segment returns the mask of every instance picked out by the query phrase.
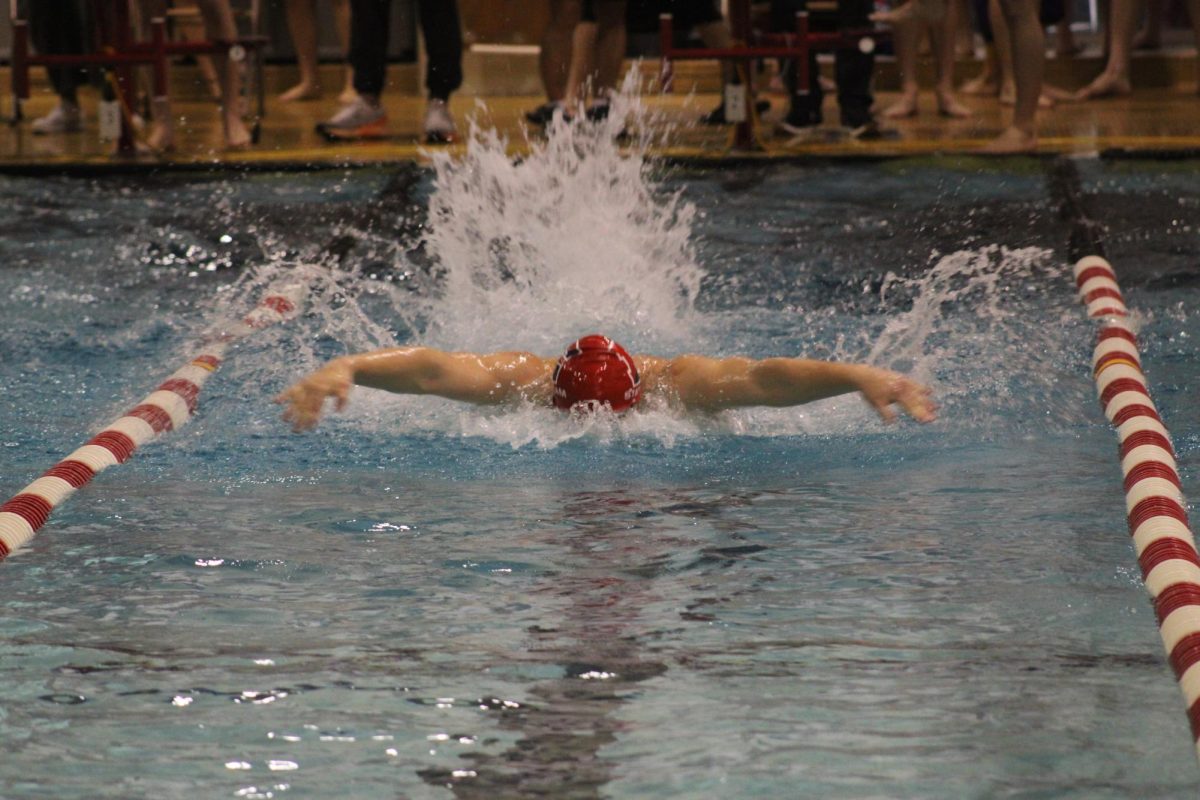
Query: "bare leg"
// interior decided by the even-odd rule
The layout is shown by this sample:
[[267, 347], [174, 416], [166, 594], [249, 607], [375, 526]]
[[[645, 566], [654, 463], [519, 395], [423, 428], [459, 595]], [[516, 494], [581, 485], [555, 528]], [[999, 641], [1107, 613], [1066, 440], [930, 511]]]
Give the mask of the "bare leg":
[[956, 26], [954, 31], [955, 51], [956, 58], [972, 58], [974, 54], [974, 33], [971, 23], [971, 18], [968, 6], [968, 0], [952, 0], [953, 4], [957, 6], [955, 13]]
[[[1012, 124], [983, 149], [987, 152], [996, 153], [1031, 152], [1037, 147], [1036, 117], [1044, 74], [1045, 45], [1044, 32], [1039, 19], [1038, 0], [1000, 0], [1001, 14], [1008, 30], [1008, 38], [1012, 56], [1011, 62], [1015, 88], [1015, 102]], [[997, 43], [1002, 38], [997, 30]]]
[[994, 34], [994, 41], [996, 76], [999, 97], [1002, 104], [1013, 105], [1016, 92], [1012, 66], [1013, 59], [1012, 46], [1008, 23], [1000, 7], [1000, 0], [989, 0], [988, 6], [990, 18]]
[[1136, 34], [1132, 45], [1134, 49], [1159, 49], [1162, 44], [1162, 24], [1166, 9], [1166, 0], [1146, 0], [1146, 26]]
[[[991, 0], [996, 7], [994, 26], [996, 33], [997, 62], [1000, 75], [999, 102], [1003, 105], [1012, 106], [1016, 104], [1018, 91], [1013, 63], [1014, 57], [1012, 42], [1014, 35], [999, 6], [1000, 0]], [[1074, 99], [1072, 94], [1047, 86], [1043, 83], [1037, 99], [1038, 108], [1053, 108], [1056, 99]]]
[[[332, 0], [333, 16], [338, 40], [344, 54], [349, 54], [350, 38], [351, 13], [349, 0]], [[345, 84], [338, 98], [339, 102], [346, 104], [353, 102], [357, 95], [353, 87], [353, 68], [347, 64], [345, 71]]]
[[[231, 61], [227, 53], [220, 53], [213, 58], [221, 80], [222, 90], [222, 117], [226, 146], [231, 149], [243, 149], [251, 145], [251, 135], [241, 118], [241, 65]], [[198, 4], [204, 17], [207, 35], [210, 39], [230, 41], [237, 37], [237, 31], [228, 0], [199, 0]]]
[[548, 100], [552, 102], [561, 101], [567, 96], [573, 61], [573, 40], [580, 22], [581, 0], [550, 0], [550, 19], [542, 36], [539, 69]]
[[954, 92], [955, 41], [960, 3], [950, 1], [941, 20], [933, 21], [930, 26], [931, 42], [936, 61], [937, 81], [935, 92], [939, 114], [949, 117], [962, 118], [971, 116], [972, 111], [958, 100]]
[[595, 22], [582, 21], [573, 29], [569, 71], [565, 92], [562, 99], [568, 115], [572, 115], [579, 111], [586, 99], [588, 92], [595, 80], [594, 70], [595, 54], [598, 27]]
[[909, 17], [895, 23], [893, 39], [901, 78], [901, 90], [899, 99], [882, 111], [881, 116], [887, 119], [898, 119], [916, 116], [918, 111], [918, 100], [919, 86], [917, 78], [918, 45], [921, 32], [929, 26], [924, 20], [913, 16]]
[[175, 129], [169, 101], [167, 97], [154, 97], [151, 101], [151, 109], [152, 121], [146, 137], [146, 145], [154, 152], [168, 152], [174, 150]]
[[1135, 13], [1135, 0], [1112, 0], [1110, 11], [1110, 35], [1108, 60], [1104, 71], [1087, 86], [1077, 92], [1076, 97], [1081, 100], [1116, 95], [1126, 95], [1131, 92], [1130, 73], [1130, 53], [1132, 42]]
[[627, 35], [625, 21], [626, 0], [596, 0], [597, 31], [596, 46], [596, 82], [595, 95], [598, 100], [602, 100], [615, 90], [620, 80], [626, 49]]
[[[155, 152], [167, 152], [175, 149], [175, 129], [169, 101], [166, 96], [152, 96], [150, 105], [151, 116], [150, 125], [145, 138], [146, 147]], [[166, 9], [163, 0], [142, 0], [138, 7], [144, 20], [164, 16]]]
[[286, 0], [286, 10], [287, 20], [295, 51], [300, 75], [299, 83], [281, 94], [279, 100], [283, 102], [289, 102], [316, 99], [321, 95], [318, 74], [316, 15], [315, 0]]
[[1055, 53], [1057, 58], [1066, 58], [1074, 56], [1080, 53], [1082, 49], [1075, 40], [1071, 26], [1073, 19], [1073, 12], [1071, 3], [1067, 1], [1064, 5], [1064, 17], [1056, 23], [1056, 40]]
[[960, 88], [961, 94], [980, 96], [994, 96], [998, 94], [1000, 88], [999, 83], [996, 47], [993, 43], [986, 46], [984, 63], [982, 72], [976, 77], [965, 82]]

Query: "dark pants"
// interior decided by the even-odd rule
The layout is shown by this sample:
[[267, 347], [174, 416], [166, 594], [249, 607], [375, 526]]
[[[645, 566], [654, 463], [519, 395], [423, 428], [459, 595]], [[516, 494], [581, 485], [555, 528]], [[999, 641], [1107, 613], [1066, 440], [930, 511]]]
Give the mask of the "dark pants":
[[[456, 0], [417, 0], [418, 16], [428, 57], [426, 84], [430, 97], [445, 100], [461, 85], [462, 38]], [[354, 74], [354, 88], [359, 94], [380, 95], [386, 80], [387, 54], [391, 0], [351, 0], [351, 36], [349, 58]]]
[[[38, 52], [44, 55], [59, 55], [82, 54], [91, 50], [84, 42], [84, 20], [79, 0], [36, 0], [28, 4], [28, 21], [34, 46]], [[46, 67], [49, 79], [55, 91], [61, 98], [71, 102], [76, 100], [77, 88], [87, 82], [87, 71], [82, 67]]]
[[[858, 127], [871, 121], [870, 109], [873, 103], [871, 84], [874, 62], [874, 53], [863, 53], [856, 47], [835, 50], [835, 79], [842, 125]], [[838, 0], [836, 14], [810, 14], [810, 30], [836, 30], [867, 29], [872, 26], [868, 16], [873, 10], [873, 0]], [[787, 85], [792, 94], [792, 109], [788, 116], [790, 122], [801, 124], [818, 124], [822, 121], [821, 108], [824, 94], [820, 86], [816, 53], [810, 50], [809, 67], [809, 90], [807, 95], [795, 95], [791, 70], [787, 71]], [[773, 29], [782, 32], [793, 32], [795, 28], [795, 13], [806, 9], [807, 0], [771, 0], [771, 16]]]

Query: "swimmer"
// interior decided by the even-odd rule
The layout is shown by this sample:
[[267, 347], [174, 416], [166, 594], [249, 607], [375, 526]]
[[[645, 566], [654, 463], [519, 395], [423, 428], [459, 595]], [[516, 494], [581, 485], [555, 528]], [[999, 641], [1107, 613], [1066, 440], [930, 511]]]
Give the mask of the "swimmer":
[[583, 414], [604, 406], [618, 413], [634, 408], [646, 398], [662, 398], [669, 405], [690, 412], [710, 413], [745, 406], [792, 406], [857, 391], [886, 423], [896, 420], [894, 404], [920, 423], [934, 421], [937, 411], [929, 388], [896, 372], [866, 365], [784, 357], [760, 359], [685, 355], [669, 358], [641, 355], [634, 357], [610, 338], [594, 334], [577, 339], [557, 360], [524, 352], [466, 353], [415, 347], [387, 349], [336, 358], [281, 393], [274, 401], [286, 407], [282, 417], [298, 432], [315, 427], [329, 398], [340, 412], [347, 406], [351, 387], [358, 385], [397, 393], [433, 395], [483, 406], [500, 406], [528, 402]]

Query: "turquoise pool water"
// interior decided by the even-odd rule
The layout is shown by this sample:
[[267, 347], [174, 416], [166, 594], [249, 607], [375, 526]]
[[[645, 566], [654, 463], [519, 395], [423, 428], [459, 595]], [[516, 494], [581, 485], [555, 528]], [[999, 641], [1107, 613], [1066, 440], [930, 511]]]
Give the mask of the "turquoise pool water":
[[[241, 312], [271, 281], [304, 276], [313, 292], [302, 318], [240, 344], [207, 387], [193, 422], [103, 474], [59, 509], [26, 550], [0, 564], [1, 793], [6, 798], [251, 797], [1192, 798], [1199, 778], [1181, 699], [1165, 660], [1125, 528], [1115, 439], [1095, 405], [1088, 369], [1091, 329], [1073, 298], [1065, 240], [1042, 163], [916, 162], [697, 170], [642, 165], [594, 143], [578, 165], [550, 152], [514, 167], [484, 142], [465, 166], [273, 175], [0, 179], [8, 219], [0, 224], [0, 494], [11, 495], [157, 385], [215, 320]], [[303, 437], [286, 430], [269, 398], [309, 368], [335, 353], [398, 342], [556, 351], [573, 336], [597, 327], [642, 352], [790, 353], [862, 359], [912, 370], [935, 386], [944, 408], [936, 425], [882, 427], [853, 396], [792, 410], [754, 410], [698, 422], [657, 412], [581, 427], [540, 408], [483, 414], [447, 402], [356, 393], [349, 411]], [[1079, 163], [1082, 189], [1140, 318], [1146, 369], [1180, 456], [1185, 494], [1196, 497], [1197, 288], [1196, 164]]]

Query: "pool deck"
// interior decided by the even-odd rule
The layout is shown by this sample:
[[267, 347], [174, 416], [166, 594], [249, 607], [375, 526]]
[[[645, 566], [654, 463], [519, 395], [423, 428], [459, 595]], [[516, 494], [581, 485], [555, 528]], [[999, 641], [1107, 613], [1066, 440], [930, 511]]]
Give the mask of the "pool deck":
[[[273, 99], [291, 77], [290, 67], [268, 66], [263, 81], [268, 99], [258, 144], [245, 152], [224, 150], [217, 106], [202, 96], [194, 68], [177, 68], [172, 77], [172, 100], [177, 119], [177, 147], [171, 153], [116, 156], [113, 143], [98, 140], [93, 93], [84, 91], [85, 126], [83, 132], [49, 136], [32, 135], [27, 121], [47, 112], [56, 100], [44, 82], [36, 83], [21, 123], [0, 126], [0, 171], [231, 167], [248, 169], [341, 166], [427, 160], [432, 149], [419, 140], [423, 108], [416, 65], [396, 65], [391, 68], [385, 101], [393, 133], [385, 140], [327, 143], [313, 128], [339, 107], [332, 92], [317, 101], [284, 104]], [[644, 99], [674, 130], [665, 144], [652, 150], [656, 155], [687, 160], [850, 158], [974, 154], [1004, 128], [1012, 112], [994, 97], [960, 97], [974, 112], [963, 120], [938, 115], [931, 90], [923, 91], [917, 117], [884, 121], [885, 136], [871, 141], [852, 140], [828, 122], [804, 140], [777, 133], [776, 124], [787, 108], [784, 94], [763, 94], [773, 105], [756, 127], [757, 148], [749, 150], [734, 147], [731, 126], [702, 126], [696, 120], [719, 102], [716, 67], [710, 63], [681, 62], [677, 67], [676, 94], [645, 93]], [[1083, 155], [1110, 153], [1200, 155], [1200, 107], [1195, 50], [1185, 44], [1138, 57], [1134, 64], [1135, 92], [1129, 96], [1059, 104], [1040, 112], [1039, 153]], [[463, 129], [469, 115], [504, 135], [517, 156], [539, 132], [528, 129], [522, 115], [542, 101], [530, 88], [538, 84], [527, 63], [519, 80], [507, 79], [499, 92], [487, 74], [495, 65], [469, 64], [467, 86], [452, 99], [452, 111]], [[1078, 89], [1102, 69], [1100, 54], [1093, 50], [1067, 60], [1051, 59], [1047, 65], [1047, 82], [1065, 89]], [[897, 98], [894, 60], [881, 59], [877, 81], [877, 107], [884, 108]], [[978, 63], [970, 59], [958, 64], [959, 77], [977, 73]], [[646, 83], [652, 84], [656, 61], [640, 65]], [[336, 64], [323, 67], [330, 86], [340, 78]], [[826, 116], [836, 121], [836, 101], [826, 98]], [[922, 87], [932, 86], [928, 64], [922, 64]], [[0, 69], [0, 88], [11, 85], [6, 69]], [[5, 98], [5, 121], [11, 121], [11, 96]]]

